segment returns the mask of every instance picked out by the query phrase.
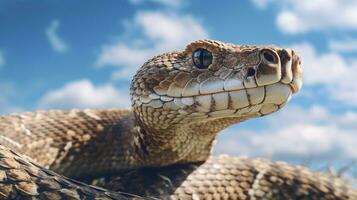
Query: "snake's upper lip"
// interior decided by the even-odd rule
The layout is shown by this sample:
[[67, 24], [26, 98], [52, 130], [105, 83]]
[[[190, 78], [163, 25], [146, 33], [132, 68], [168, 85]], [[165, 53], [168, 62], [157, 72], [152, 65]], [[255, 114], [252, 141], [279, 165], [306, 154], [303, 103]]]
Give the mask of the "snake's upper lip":
[[299, 89], [295, 87], [294, 86], [292, 83], [289, 83], [288, 86], [289, 86], [291, 91], [292, 91], [293, 94], [297, 93]]

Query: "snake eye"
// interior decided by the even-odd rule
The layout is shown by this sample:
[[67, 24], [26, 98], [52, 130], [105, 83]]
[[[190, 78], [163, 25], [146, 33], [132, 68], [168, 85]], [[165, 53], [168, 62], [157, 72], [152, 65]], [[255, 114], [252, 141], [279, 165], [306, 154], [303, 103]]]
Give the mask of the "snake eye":
[[192, 55], [193, 62], [196, 67], [200, 69], [204, 69], [208, 68], [208, 66], [212, 63], [212, 59], [213, 59], [212, 55], [209, 51], [205, 49], [200, 48], [196, 50], [195, 50]]
[[265, 60], [270, 63], [274, 63], [274, 64], [278, 62], [278, 59], [276, 54], [270, 50], [266, 49], [264, 50], [263, 50], [261, 54], [264, 60]]

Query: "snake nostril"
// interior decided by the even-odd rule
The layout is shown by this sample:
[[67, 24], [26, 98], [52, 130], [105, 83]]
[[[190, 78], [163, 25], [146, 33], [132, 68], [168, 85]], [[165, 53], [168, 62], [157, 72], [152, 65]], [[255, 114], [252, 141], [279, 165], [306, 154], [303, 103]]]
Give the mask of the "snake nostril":
[[264, 58], [268, 61], [270, 62], [274, 62], [275, 61], [274, 57], [270, 52], [266, 51], [263, 53]]
[[248, 68], [247, 75], [249, 77], [254, 76], [256, 72], [257, 71], [253, 68]]
[[263, 51], [262, 49], [261, 55], [263, 59], [264, 61], [265, 59], [265, 62], [269, 63], [274, 64], [278, 63], [279, 59], [276, 54], [276, 53], [269, 49], [264, 49]]

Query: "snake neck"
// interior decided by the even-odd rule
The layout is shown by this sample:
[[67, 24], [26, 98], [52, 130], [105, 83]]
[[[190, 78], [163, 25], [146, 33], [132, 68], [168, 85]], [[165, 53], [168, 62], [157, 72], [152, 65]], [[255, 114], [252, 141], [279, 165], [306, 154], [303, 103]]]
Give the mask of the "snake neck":
[[211, 154], [215, 139], [220, 131], [233, 124], [246, 120], [246, 118], [240, 118], [236, 117], [215, 119], [207, 121], [194, 121], [188, 122], [184, 120], [180, 123], [174, 124], [168, 124], [166, 128], [162, 128], [158, 129], [157, 126], [150, 126], [150, 124], [145, 123], [136, 116], [138, 127], [141, 127], [140, 131], [140, 140], [141, 145], [145, 150], [147, 163], [150, 163], [150, 166], [165, 166], [178, 163], [197, 162], [205, 161]]

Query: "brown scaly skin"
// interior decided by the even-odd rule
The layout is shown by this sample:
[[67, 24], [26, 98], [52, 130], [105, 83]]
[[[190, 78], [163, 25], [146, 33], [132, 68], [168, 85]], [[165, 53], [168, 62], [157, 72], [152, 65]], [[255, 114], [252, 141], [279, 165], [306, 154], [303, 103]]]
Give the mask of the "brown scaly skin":
[[[347, 186], [342, 181], [332, 177], [328, 177], [320, 173], [314, 173], [300, 166], [294, 167], [283, 162], [279, 162], [275, 163], [267, 160], [253, 159], [242, 157], [236, 157], [220, 156], [218, 157], [213, 157], [201, 165], [197, 164], [174, 165], [162, 168], [149, 168], [136, 170], [125, 173], [120, 176], [106, 178], [102, 180], [105, 187], [112, 190], [138, 194], [144, 196], [156, 197], [162, 199], [193, 199], [196, 197], [203, 199], [298, 199], [314, 200], [327, 199], [353, 199], [357, 195], [356, 191], [352, 190]], [[137, 183], [140, 183], [146, 187], [138, 187]]]
[[108, 173], [136, 168], [136, 166], [142, 166], [143, 154], [140, 145], [137, 140], [138, 136], [138, 130], [135, 126], [133, 113], [127, 110], [111, 110], [79, 110], [38, 112], [17, 114], [5, 116], [0, 118], [0, 130], [4, 133], [0, 140], [2, 144], [19, 153], [25, 154], [30, 157], [42, 166], [52, 169], [61, 174], [73, 177], [73, 178], [83, 176], [87, 177], [97, 173]]
[[130, 199], [145, 199], [138, 196], [117, 192], [112, 192], [98, 187], [90, 186], [74, 180], [69, 179], [53, 172], [38, 165], [11, 150], [0, 145], [0, 199], [17, 199], [21, 200], [26, 199], [46, 199], [50, 200], [55, 199], [99, 199], [104, 200], [115, 199], [119, 200]]
[[[224, 157], [210, 158], [213, 142], [219, 131], [233, 124], [252, 118], [266, 115], [275, 112], [285, 105], [293, 93], [297, 92], [301, 86], [300, 60], [294, 51], [271, 46], [241, 46], [210, 40], [201, 40], [189, 44], [185, 51], [168, 53], [155, 57], [144, 64], [134, 77], [131, 86], [132, 110], [82, 110], [38, 112], [8, 115], [0, 118], [0, 199], [56, 199], [67, 198], [70, 194], [72, 199], [103, 199], [140, 198], [119, 193], [123, 192], [165, 199], [357, 199], [356, 191], [339, 180], [333, 180], [322, 174], [314, 173], [300, 167], [293, 167], [286, 164], [243, 158]], [[207, 49], [214, 58], [207, 68], [198, 69], [191, 56], [198, 49]], [[72, 178], [84, 181], [92, 180], [95, 184], [109, 189], [94, 188], [53, 173], [40, 165]]]

